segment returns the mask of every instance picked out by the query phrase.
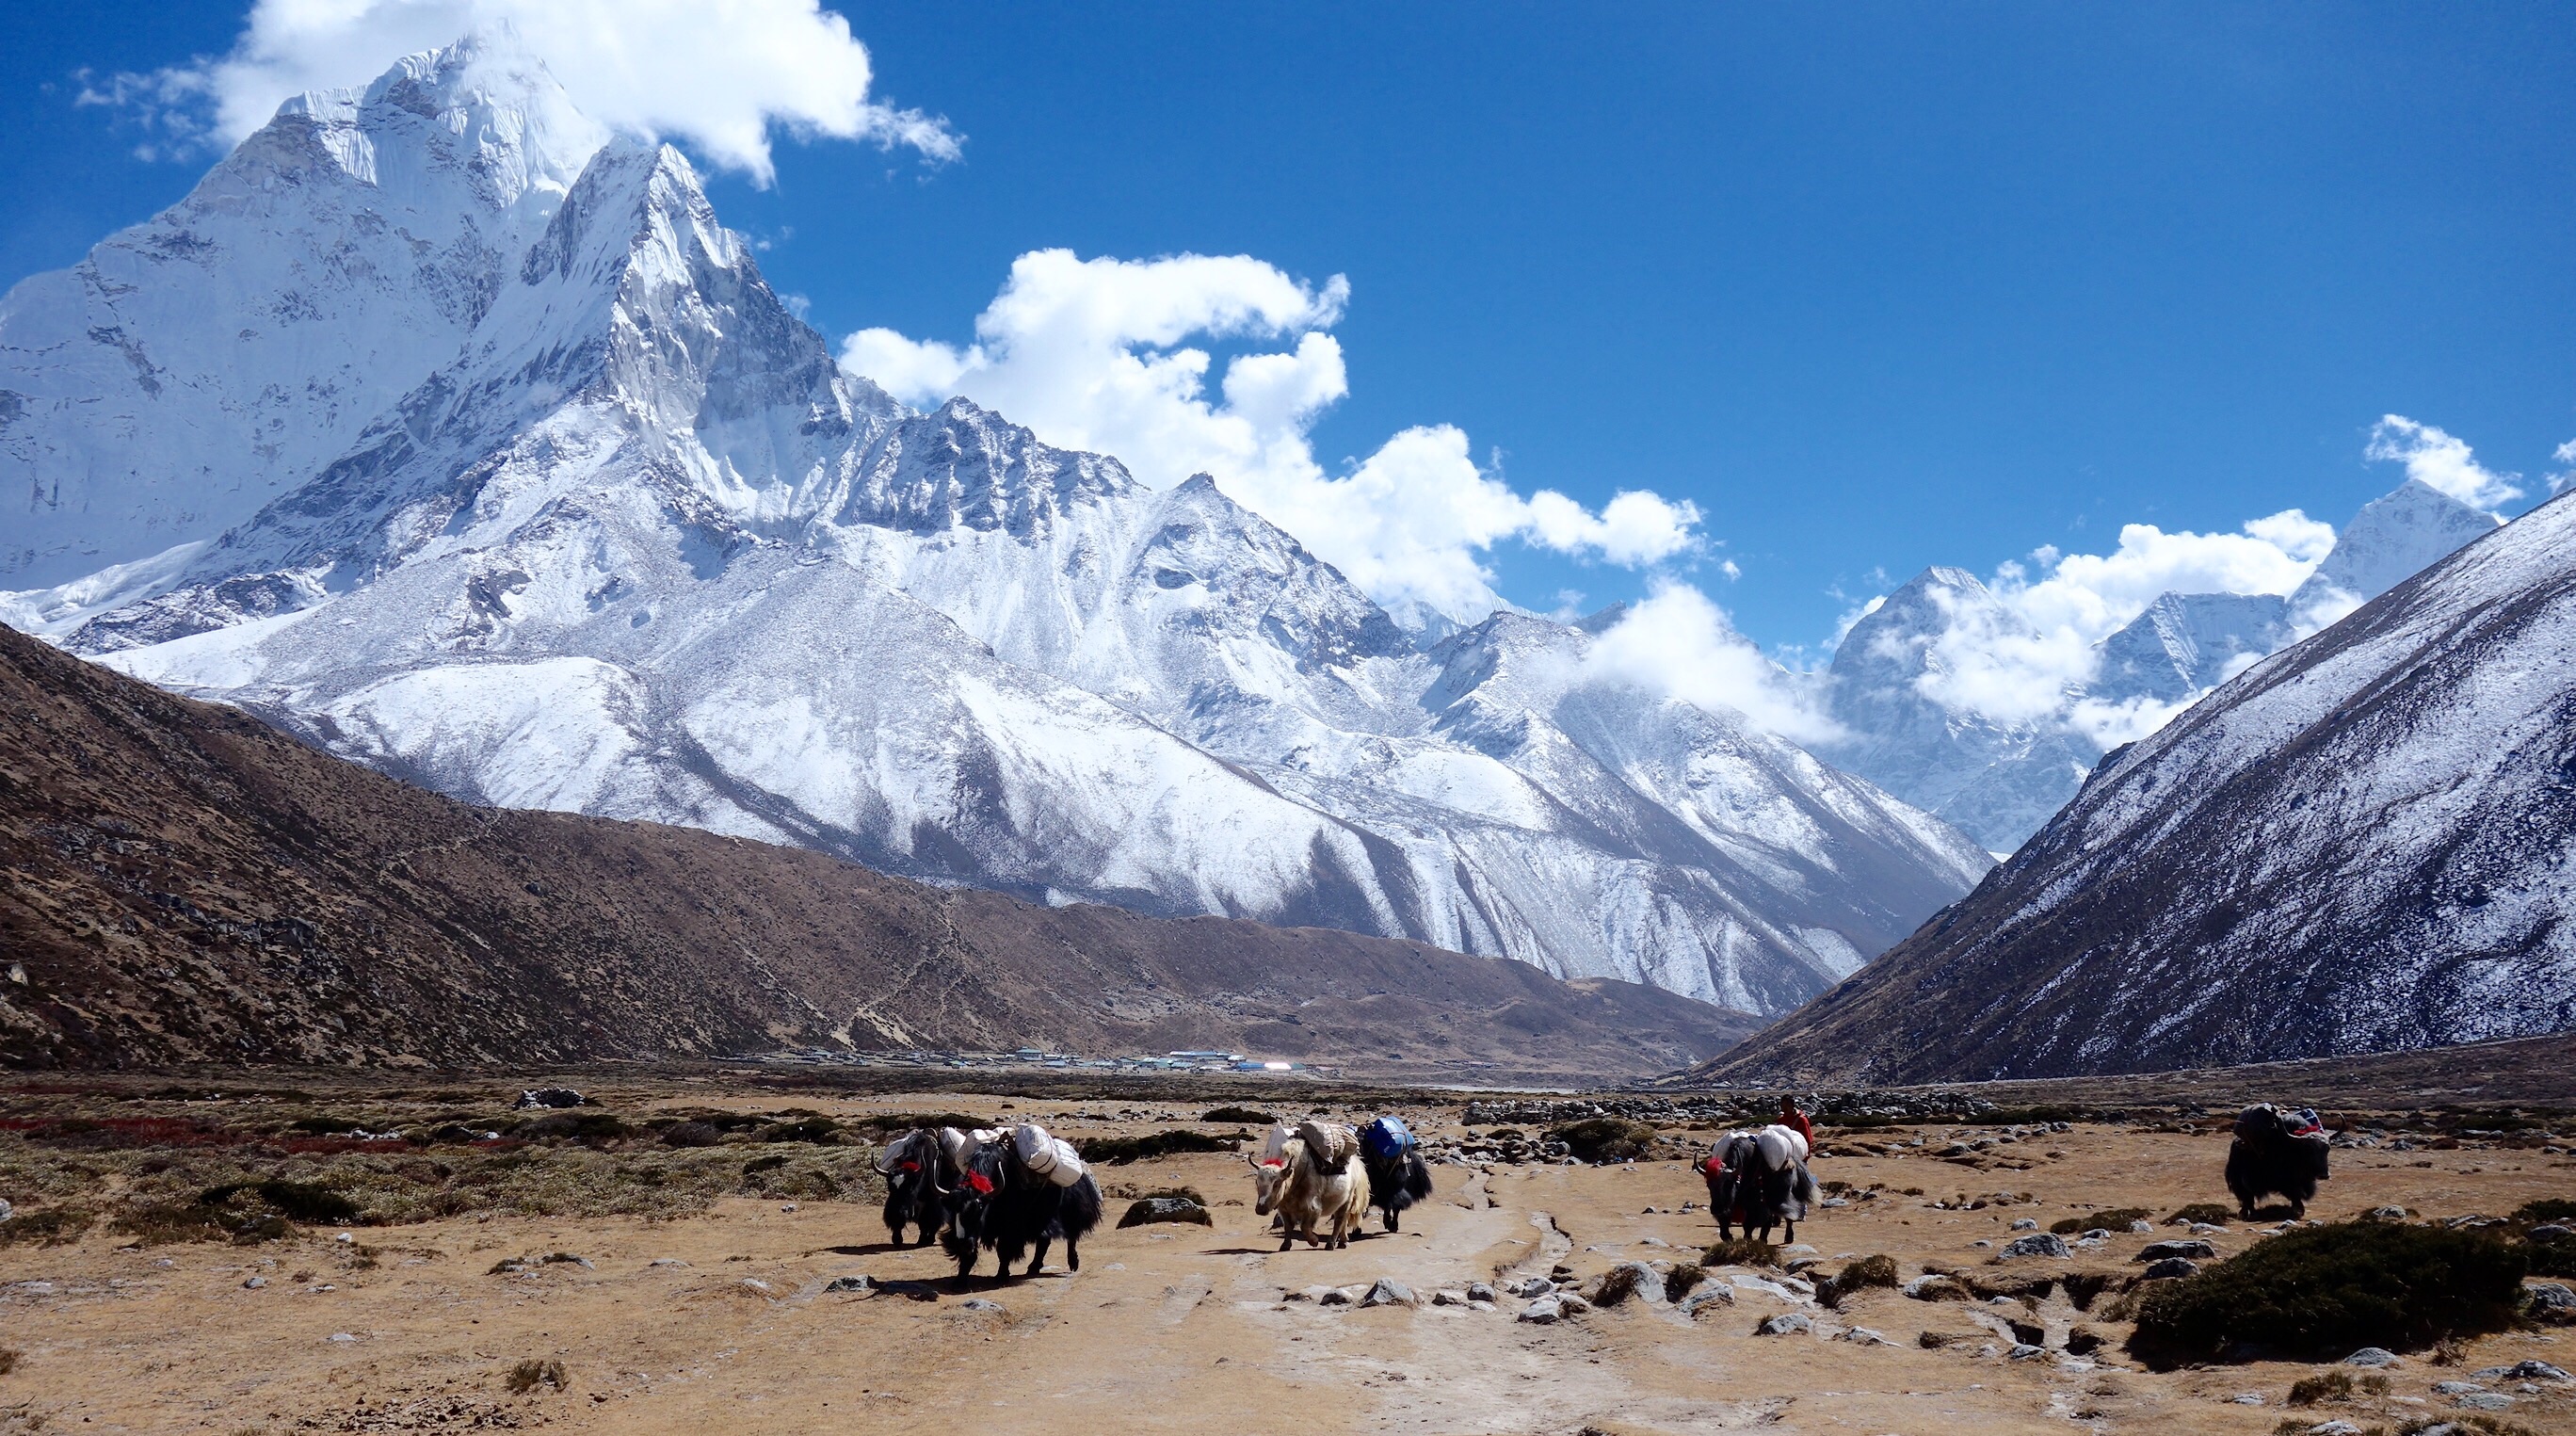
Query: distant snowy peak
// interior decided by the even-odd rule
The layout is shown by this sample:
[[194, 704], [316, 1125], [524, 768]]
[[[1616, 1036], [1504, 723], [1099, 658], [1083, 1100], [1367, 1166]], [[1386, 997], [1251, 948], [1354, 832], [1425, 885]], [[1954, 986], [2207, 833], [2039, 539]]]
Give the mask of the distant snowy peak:
[[2008, 852], [2073, 795], [2100, 750], [2081, 735], [2044, 719], [2000, 721], [1943, 700], [1943, 681], [1953, 666], [1943, 644], [1958, 632], [1986, 641], [2037, 638], [2028, 624], [1969, 571], [1935, 566], [1914, 577], [1857, 622], [1839, 644], [1827, 675], [1829, 710], [1849, 737], [1818, 749], [1828, 760], [1960, 828], [1991, 851]]
[[1720, 1062], [1717, 1075], [1740, 1081], [1905, 1083], [2059, 1077], [2282, 1061], [2570, 1031], [2576, 1020], [2576, 572], [2576, 494], [2546, 503], [2243, 674], [2099, 768], [2075, 802], [1989, 880], [1868, 970]]
[[2339, 535], [2329, 555], [2289, 600], [2291, 612], [2301, 614], [2339, 603], [2345, 609], [2369, 600], [2499, 526], [2504, 520], [2442, 493], [2419, 480], [2410, 479], [2398, 489], [2364, 506]]
[[2140, 697], [2175, 703], [2214, 687], [2285, 644], [2292, 636], [2289, 601], [2277, 595], [2166, 593], [2101, 645], [2100, 666], [2088, 693], [2115, 701]]
[[497, 298], [503, 270], [539, 233], [606, 134], [576, 113], [539, 65], [480, 46], [461, 45], [408, 57], [370, 87], [294, 98], [169, 211], [100, 243], [79, 266], [25, 280], [0, 299], [0, 501], [16, 512], [0, 528], [0, 579], [46, 585], [222, 532], [344, 450], [364, 426], [453, 356]]

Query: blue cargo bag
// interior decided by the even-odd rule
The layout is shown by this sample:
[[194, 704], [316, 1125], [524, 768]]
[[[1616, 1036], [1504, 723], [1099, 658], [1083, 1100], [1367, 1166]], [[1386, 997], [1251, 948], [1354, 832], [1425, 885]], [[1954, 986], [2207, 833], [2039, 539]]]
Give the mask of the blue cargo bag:
[[1415, 1139], [1400, 1119], [1392, 1116], [1383, 1116], [1374, 1120], [1361, 1130], [1361, 1139], [1364, 1151], [1369, 1158], [1382, 1161], [1398, 1158], [1412, 1151], [1416, 1144]]

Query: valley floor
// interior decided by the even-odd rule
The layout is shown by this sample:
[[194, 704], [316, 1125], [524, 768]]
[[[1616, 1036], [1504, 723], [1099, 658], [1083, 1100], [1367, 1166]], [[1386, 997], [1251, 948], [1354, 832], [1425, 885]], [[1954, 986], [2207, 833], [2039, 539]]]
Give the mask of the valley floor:
[[[1433, 1292], [1564, 1265], [1587, 1279], [1622, 1261], [1689, 1260], [1715, 1235], [1685, 1156], [1713, 1127], [1675, 1123], [1652, 1159], [1601, 1167], [1501, 1163], [1434, 1168], [1440, 1192], [1395, 1235], [1372, 1232], [1343, 1251], [1279, 1251], [1251, 1210], [1241, 1156], [1197, 1153], [1097, 1169], [1114, 1198], [1075, 1275], [1058, 1250], [1037, 1280], [959, 1282], [937, 1249], [890, 1250], [871, 1204], [730, 1196], [669, 1219], [483, 1211], [341, 1232], [318, 1225], [266, 1244], [136, 1243], [103, 1223], [68, 1245], [0, 1244], [0, 1346], [17, 1354], [0, 1383], [0, 1431], [324, 1431], [803, 1432], [828, 1430], [1476, 1432], [2162, 1432], [2269, 1433], [2286, 1418], [2391, 1426], [2455, 1409], [2434, 1383], [2530, 1358], [2576, 1367], [2576, 1338], [2548, 1328], [2482, 1338], [2446, 1366], [2409, 1355], [2383, 1395], [2284, 1410], [2289, 1386], [2319, 1368], [2278, 1361], [2151, 1374], [2120, 1354], [2125, 1325], [2052, 1296], [2031, 1304], [1924, 1301], [1874, 1289], [1833, 1310], [1748, 1284], [1780, 1273], [1714, 1269], [1733, 1297], [1686, 1317], [1665, 1302], [1632, 1301], [1542, 1326], [1515, 1319], [1524, 1302], [1504, 1295], [1492, 1311], [1430, 1304]], [[2049, 1224], [2094, 1209], [2221, 1201], [2226, 1137], [2172, 1122], [2085, 1122], [1945, 1161], [1943, 1139], [1990, 1129], [1943, 1123], [1828, 1137], [1818, 1178], [1877, 1192], [1799, 1228], [1824, 1259], [1886, 1252], [1906, 1279], [1933, 1265], [1996, 1278], [2017, 1274], [1990, 1261], [2021, 1216]], [[2452, 1150], [2344, 1150], [2313, 1214], [2333, 1220], [2394, 1203], [2431, 1218], [2495, 1213], [2576, 1189], [2568, 1156], [2471, 1142]], [[946, 1093], [796, 1097], [846, 1124], [886, 1111], [985, 1112], [1079, 1136], [1172, 1131], [1171, 1114], [1198, 1128], [1208, 1103]], [[43, 1165], [28, 1134], [79, 1082], [42, 1087], [0, 1091], [0, 1180], [135, 1182], [150, 1164]], [[673, 1106], [775, 1108], [779, 1095], [637, 1082], [604, 1097], [630, 1119]], [[1206, 1194], [1217, 1225], [1111, 1228], [1130, 1196], [1177, 1184]], [[2488, 1380], [2512, 1405], [2496, 1415], [2538, 1431], [2576, 1429], [2576, 1386]], [[2010, 1360], [2007, 1319], [2045, 1327], [2053, 1347], [2081, 1324], [2112, 1339], [2094, 1355]], [[2183, 1232], [2163, 1225], [2044, 1267], [2134, 1273], [2136, 1249]], [[1420, 1307], [1328, 1305], [1300, 1294], [1386, 1277], [1420, 1294]], [[1402, 1108], [1434, 1145], [1459, 1140], [1459, 1104], [1421, 1094]], [[835, 1276], [929, 1281], [934, 1299], [826, 1293]], [[1755, 1336], [1763, 1319], [1794, 1310], [1812, 1319], [1810, 1334]], [[2223, 1256], [2257, 1241], [2259, 1228], [2235, 1221], [2212, 1239]], [[1904, 1156], [1858, 1152], [1919, 1134], [1937, 1140]], [[2002, 1194], [2029, 1200], [1955, 1211], [1930, 1204]], [[1855, 1325], [1884, 1334], [1887, 1345], [1832, 1339]], [[505, 1258], [581, 1257], [498, 1272]], [[1264, 1106], [1321, 1093], [1282, 1085]], [[57, 1204], [113, 1196], [57, 1189]], [[523, 1362], [533, 1389], [506, 1389]], [[1926, 1350], [1926, 1330], [1961, 1338]]]

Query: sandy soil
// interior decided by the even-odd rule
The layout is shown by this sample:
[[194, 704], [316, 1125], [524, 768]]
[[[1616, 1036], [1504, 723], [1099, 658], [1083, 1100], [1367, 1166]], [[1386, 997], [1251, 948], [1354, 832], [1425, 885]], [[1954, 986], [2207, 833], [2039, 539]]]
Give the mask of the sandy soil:
[[[2540, 1331], [2489, 1337], [2450, 1368], [2409, 1357], [2382, 1398], [2284, 1411], [2286, 1388], [2314, 1367], [2271, 1362], [2160, 1375], [2132, 1368], [2115, 1346], [2126, 1328], [2052, 1300], [2012, 1309], [1868, 1292], [1837, 1312], [1744, 1289], [1695, 1318], [1636, 1301], [1543, 1327], [1516, 1320], [1517, 1299], [1489, 1311], [1429, 1304], [1433, 1291], [1561, 1263], [1589, 1277], [1622, 1260], [1688, 1259], [1714, 1235], [1706, 1214], [1677, 1210], [1705, 1193], [1684, 1162], [1436, 1169], [1440, 1193], [1395, 1235], [1374, 1234], [1342, 1251], [1279, 1251], [1251, 1214], [1241, 1158], [1198, 1154], [1100, 1171], [1114, 1193], [1188, 1183], [1215, 1201], [1216, 1226], [1105, 1227], [1084, 1245], [1082, 1272], [1003, 1282], [956, 1283], [937, 1249], [889, 1250], [871, 1207], [730, 1200], [685, 1220], [473, 1218], [304, 1236], [256, 1248], [187, 1244], [123, 1250], [99, 1233], [69, 1247], [0, 1247], [0, 1346], [20, 1355], [0, 1384], [0, 1431], [442, 1431], [544, 1427], [569, 1432], [921, 1430], [965, 1419], [993, 1431], [1646, 1432], [2271, 1432], [2285, 1417], [2387, 1424], [2451, 1409], [2432, 1384], [2528, 1357], [2576, 1367], [2576, 1341]], [[2091, 1208], [2220, 1200], [2224, 1138], [2085, 1125], [1958, 1163], [1927, 1156], [1826, 1155], [1817, 1174], [1889, 1195], [1825, 1212], [1798, 1232], [1824, 1258], [1888, 1252], [1902, 1272], [1986, 1263], [2019, 1216], [2048, 1222]], [[2394, 1203], [2431, 1217], [2495, 1212], [2571, 1191], [2574, 1162], [2533, 1151], [2344, 1151], [2313, 1215], [2335, 1218]], [[2081, 1322], [2115, 1339], [2097, 1358], [2008, 1359], [2004, 1316], [2046, 1326], [2054, 1343]], [[1291, 1293], [1382, 1277], [1413, 1287], [1425, 1304], [1367, 1309], [1288, 1299]], [[2536, 1430], [2576, 1430], [2576, 1390], [2521, 1393], [2503, 1417]], [[1155, 1128], [1084, 1119], [1084, 1104], [1020, 1100], [1009, 1114], [1076, 1135]], [[937, 1299], [825, 1294], [834, 1276], [932, 1279]], [[507, 1375], [526, 1360], [561, 1363], [562, 1382], [511, 1395]], [[2119, 1270], [2153, 1236], [2124, 1234], [2076, 1265]], [[834, 1116], [962, 1104], [896, 1096], [840, 1101]], [[1946, 1211], [1935, 1199], [2027, 1191], [2033, 1204]], [[1812, 1316], [1812, 1335], [1755, 1336], [1763, 1318], [1796, 1309]], [[1427, 1136], [1454, 1135], [1455, 1107], [1411, 1112]], [[559, 1252], [586, 1259], [493, 1275], [496, 1262]], [[2223, 1255], [2260, 1238], [2235, 1223], [2214, 1240]], [[1886, 1346], [1832, 1338], [1853, 1325], [1884, 1333]], [[1927, 1329], [1970, 1338], [1935, 1351], [1917, 1345]]]

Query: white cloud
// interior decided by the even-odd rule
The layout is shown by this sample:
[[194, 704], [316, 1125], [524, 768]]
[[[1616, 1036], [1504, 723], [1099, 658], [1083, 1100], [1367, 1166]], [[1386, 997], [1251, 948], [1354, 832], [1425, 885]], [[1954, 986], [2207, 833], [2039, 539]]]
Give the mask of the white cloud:
[[2472, 506], [2492, 512], [2523, 495], [2516, 482], [2520, 475], [2492, 471], [2475, 462], [2470, 445], [2438, 428], [2391, 413], [2375, 424], [2364, 456], [2369, 460], [2402, 462], [2408, 476]]
[[2553, 456], [2558, 463], [2570, 466], [2566, 470], [2550, 473], [2548, 480], [2553, 495], [2563, 492], [2571, 483], [2576, 483], [2576, 440], [2571, 440], [2557, 446]]
[[2143, 702], [2113, 705], [2080, 696], [2098, 668], [2098, 644], [2138, 617], [2154, 599], [2166, 593], [2288, 594], [2302, 583], [2333, 546], [2334, 529], [2293, 509], [2247, 522], [2238, 533], [2167, 532], [2151, 524], [2124, 525], [2117, 548], [2107, 554], [2062, 554], [2049, 547], [2031, 555], [2042, 576], [2015, 562], [2001, 566], [1992, 585], [1992, 602], [1980, 603], [1940, 589], [1934, 593], [1950, 620], [1933, 645], [1919, 691], [1946, 707], [2006, 724], [2063, 722], [2109, 747], [2155, 730], [2180, 707]]
[[870, 100], [871, 59], [844, 19], [813, 0], [257, 0], [231, 52], [158, 72], [85, 83], [79, 102], [119, 105], [174, 141], [204, 135], [231, 143], [267, 122], [281, 101], [302, 91], [364, 85], [402, 55], [477, 35], [518, 45], [542, 60], [588, 117], [615, 128], [682, 140], [710, 161], [767, 182], [772, 173], [770, 137], [774, 125], [793, 133], [909, 146], [936, 160], [956, 157], [960, 140], [939, 120]]
[[1843, 735], [1792, 676], [1734, 629], [1727, 614], [1697, 589], [1672, 580], [1658, 580], [1650, 593], [1594, 641], [1584, 659], [1585, 677], [1636, 685], [1706, 709], [1738, 711], [1755, 725], [1796, 742], [1814, 744]]
[[[1447, 424], [1406, 428], [1340, 477], [1326, 473], [1308, 438], [1322, 412], [1349, 392], [1342, 347], [1328, 329], [1340, 319], [1350, 288], [1339, 275], [1316, 287], [1252, 257], [1184, 255], [1148, 260], [1082, 259], [1065, 249], [1022, 254], [965, 348], [873, 328], [844, 339], [843, 364], [919, 406], [960, 393], [1029, 427], [1053, 444], [1116, 455], [1143, 481], [1162, 488], [1207, 471], [1234, 497], [1293, 535], [1402, 617], [1427, 609], [1469, 623], [1501, 607], [1484, 554], [1511, 540], [1629, 567], [1653, 565], [1697, 548], [1698, 508], [1644, 491], [1621, 491], [1596, 513], [1554, 490], [1524, 496], [1473, 460], [1467, 434]], [[1222, 366], [1197, 340], [1283, 346], [1238, 354]]]

